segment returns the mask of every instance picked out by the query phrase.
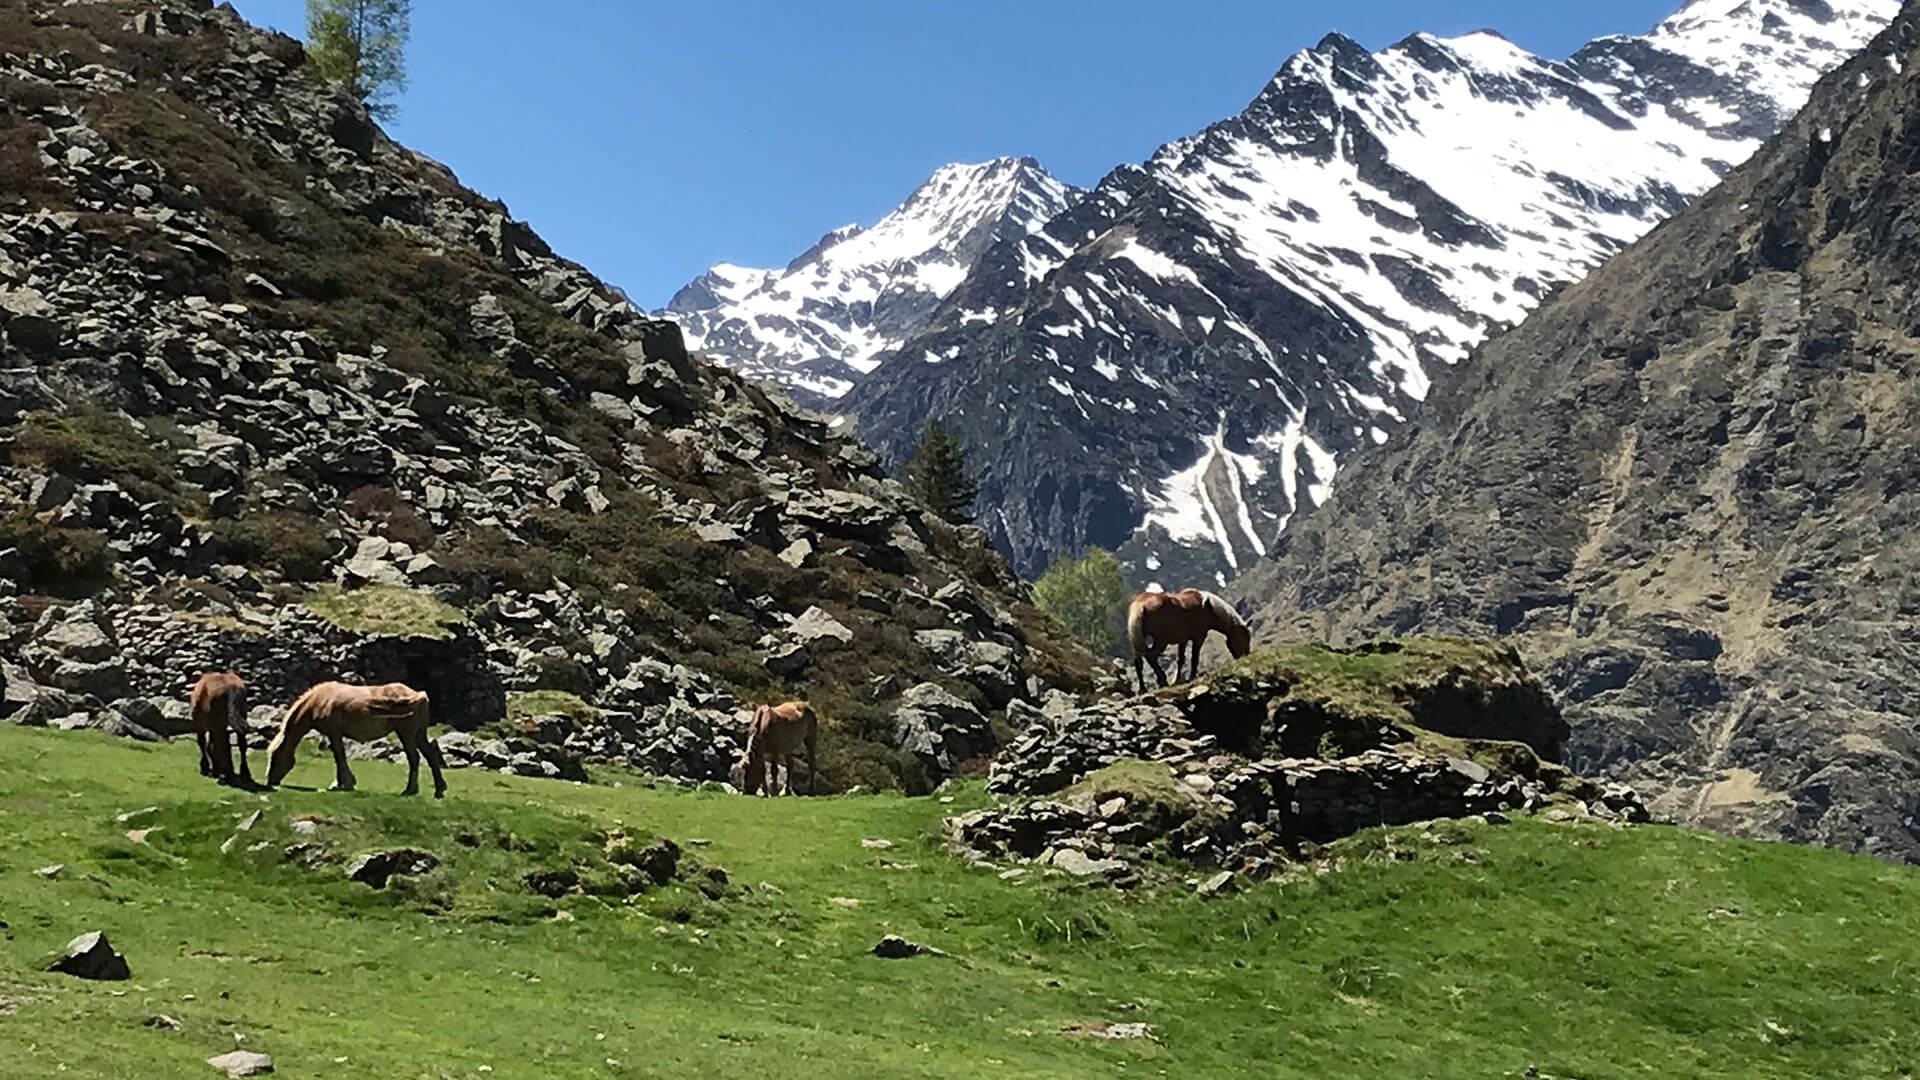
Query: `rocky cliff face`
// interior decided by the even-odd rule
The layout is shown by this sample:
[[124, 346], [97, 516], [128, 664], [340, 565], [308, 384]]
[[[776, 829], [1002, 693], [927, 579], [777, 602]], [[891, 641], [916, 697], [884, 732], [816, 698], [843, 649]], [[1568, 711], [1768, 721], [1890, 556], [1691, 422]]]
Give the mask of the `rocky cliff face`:
[[1821, 82], [1806, 109], [1725, 183], [1478, 353], [1440, 383], [1403, 439], [1355, 457], [1330, 505], [1291, 529], [1274, 561], [1242, 579], [1243, 596], [1262, 604], [1262, 634], [1362, 637], [1384, 631], [1466, 629], [1509, 635], [1552, 684], [1571, 723], [1570, 764], [1637, 783], [1670, 819], [1920, 861], [1920, 746], [1915, 737], [1920, 636], [1920, 439], [1912, 419], [1920, 408], [1920, 215], [1919, 5], [1910, 4], [1866, 50]]
[[661, 314], [682, 327], [691, 346], [748, 375], [778, 382], [808, 402], [824, 404], [844, 394], [878, 363], [879, 355], [898, 348], [924, 328], [941, 301], [969, 274], [993, 245], [1022, 238], [1072, 204], [1083, 192], [1053, 178], [1032, 158], [1002, 158], [979, 164], [955, 164], [942, 167], [897, 208], [869, 229], [853, 224], [832, 231], [782, 269], [757, 269], [724, 264], [713, 268], [679, 291]]
[[[308, 74], [301, 46], [203, 2], [67, 4], [8, 0], [0, 6], [0, 668], [7, 714], [21, 721], [144, 727], [202, 667], [237, 665], [267, 703], [322, 675], [413, 679], [433, 687], [440, 718], [464, 729], [498, 723], [512, 693], [566, 691], [586, 706], [525, 725], [573, 751], [694, 779], [724, 777], [742, 702], [806, 692], [829, 719], [832, 780], [923, 784], [959, 761], [916, 752], [952, 736], [974, 757], [992, 744], [984, 714], [1053, 684], [1085, 681], [1091, 661], [1032, 621], [1021, 586], [978, 535], [928, 518], [863, 447], [831, 436], [822, 418], [689, 356], [675, 326], [647, 317], [439, 165], [390, 141], [357, 105]], [[910, 690], [956, 699], [945, 714], [914, 710]]]
[[906, 452], [930, 414], [955, 424], [985, 469], [982, 522], [1023, 571], [1038, 572], [1052, 555], [1091, 543], [1119, 549], [1137, 581], [1202, 582], [1250, 565], [1271, 549], [1287, 520], [1325, 500], [1347, 456], [1392, 437], [1438, 376], [1493, 330], [1512, 323], [1709, 187], [1799, 107], [1814, 79], [1849, 56], [1893, 15], [1894, 0], [1700, 0], [1644, 36], [1599, 38], [1563, 62], [1534, 56], [1488, 31], [1445, 40], [1421, 34], [1374, 54], [1337, 33], [1289, 61], [1245, 111], [1117, 171], [1042, 229], [991, 250], [920, 336], [904, 345], [844, 399], [864, 435], [890, 457]]

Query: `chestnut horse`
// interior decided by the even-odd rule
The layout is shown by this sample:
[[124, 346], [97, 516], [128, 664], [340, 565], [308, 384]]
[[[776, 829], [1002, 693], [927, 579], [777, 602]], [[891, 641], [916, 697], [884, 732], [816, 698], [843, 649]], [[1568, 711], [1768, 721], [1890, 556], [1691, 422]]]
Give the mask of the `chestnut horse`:
[[189, 694], [190, 714], [200, 752], [200, 773], [226, 783], [234, 781], [232, 751], [228, 738], [230, 731], [238, 745], [241, 782], [251, 785], [252, 781], [247, 760], [247, 742], [245, 684], [236, 674], [229, 672], [208, 672], [199, 676]]
[[792, 700], [779, 705], [762, 705], [757, 708], [749, 726], [742, 787], [748, 796], [758, 793], [764, 780], [768, 796], [778, 795], [776, 763], [783, 764], [786, 770], [786, 792], [795, 795], [793, 763], [795, 753], [804, 746], [809, 768], [809, 793], [813, 793], [817, 785], [817, 719], [806, 700]]
[[268, 749], [270, 757], [269, 785], [277, 785], [292, 768], [297, 743], [311, 731], [318, 730], [329, 740], [337, 771], [333, 790], [352, 791], [356, 782], [347, 764], [345, 738], [368, 743], [391, 733], [397, 735], [410, 765], [404, 796], [417, 794], [420, 757], [424, 755], [432, 772], [436, 799], [444, 796], [446, 785], [442, 774], [446, 764], [438, 747], [427, 735], [430, 720], [428, 695], [400, 683], [369, 687], [324, 681], [302, 694], [289, 709]]
[[1176, 647], [1176, 682], [1182, 677], [1182, 668], [1191, 649], [1190, 676], [1197, 675], [1200, 651], [1210, 633], [1218, 629], [1225, 637], [1230, 652], [1236, 659], [1250, 652], [1251, 629], [1230, 602], [1215, 594], [1189, 588], [1176, 593], [1141, 592], [1128, 605], [1126, 622], [1139, 692], [1145, 694], [1143, 659], [1153, 667], [1160, 687], [1168, 686], [1168, 679], [1158, 660], [1168, 646]]

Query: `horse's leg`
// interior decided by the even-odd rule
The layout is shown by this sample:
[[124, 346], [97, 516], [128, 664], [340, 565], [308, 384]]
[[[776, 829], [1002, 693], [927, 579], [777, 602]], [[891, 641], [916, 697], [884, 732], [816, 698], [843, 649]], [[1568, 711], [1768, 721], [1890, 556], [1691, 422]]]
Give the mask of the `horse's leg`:
[[1146, 692], [1146, 686], [1144, 680], [1144, 666], [1141, 652], [1137, 651], [1134, 654], [1134, 671], [1136, 678], [1137, 693], [1143, 696]]
[[240, 769], [240, 780], [249, 786], [253, 784], [247, 757], [248, 748], [247, 743], [248, 735], [244, 728], [234, 726], [231, 730], [233, 741], [237, 746]]
[[444, 798], [447, 787], [443, 777], [445, 762], [439, 747], [423, 727], [419, 740], [419, 748], [425, 757], [432, 774], [434, 785], [434, 795], [435, 799]]
[[209, 750], [210, 732], [196, 721], [195, 735], [200, 752], [199, 772], [204, 777], [210, 777], [215, 776], [211, 756]]
[[396, 733], [402, 746], [408, 765], [408, 778], [402, 793], [403, 796], [414, 796], [418, 794], [418, 776], [421, 756], [418, 733], [401, 732]]
[[817, 731], [809, 731], [805, 740], [807, 761], [809, 766], [809, 795], [817, 795]]
[[210, 722], [208, 726], [209, 749], [216, 775], [224, 782], [230, 782], [234, 778], [233, 753], [229, 740], [230, 734], [230, 726], [225, 724], [215, 724]]
[[348, 766], [346, 752], [344, 734], [331, 734], [329, 739], [336, 767], [336, 779], [332, 790], [345, 791], [353, 791], [356, 785], [355, 779]]
[[1155, 672], [1157, 683], [1160, 688], [1165, 688], [1168, 684], [1167, 676], [1160, 662], [1160, 658], [1164, 652], [1164, 646], [1157, 646], [1156, 648], [1149, 650], [1146, 656], [1148, 663]]

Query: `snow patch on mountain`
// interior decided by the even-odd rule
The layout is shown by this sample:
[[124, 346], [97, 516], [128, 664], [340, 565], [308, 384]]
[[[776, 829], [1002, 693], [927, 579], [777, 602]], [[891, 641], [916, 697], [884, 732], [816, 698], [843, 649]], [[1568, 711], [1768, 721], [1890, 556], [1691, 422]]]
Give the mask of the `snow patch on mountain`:
[[887, 352], [912, 337], [994, 243], [1023, 237], [1072, 203], [1079, 191], [1051, 177], [1032, 159], [1001, 158], [986, 163], [948, 165], [938, 170], [904, 202], [871, 228], [851, 225], [832, 231], [783, 269], [755, 269], [720, 263], [679, 291], [662, 313], [680, 324], [689, 346], [754, 375], [773, 379], [822, 398], [839, 398]]

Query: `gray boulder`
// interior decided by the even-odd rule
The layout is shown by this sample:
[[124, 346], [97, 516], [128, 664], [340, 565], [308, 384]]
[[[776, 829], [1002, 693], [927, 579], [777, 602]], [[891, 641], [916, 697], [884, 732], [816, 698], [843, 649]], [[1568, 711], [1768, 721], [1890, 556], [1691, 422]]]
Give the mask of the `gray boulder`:
[[808, 608], [786, 631], [797, 641], [811, 648], [830, 648], [851, 643], [854, 636], [853, 631], [822, 608], [816, 606]]
[[891, 740], [893, 745], [914, 754], [935, 781], [952, 775], [965, 760], [990, 754], [997, 743], [987, 719], [978, 709], [933, 683], [922, 683], [909, 689], [896, 704], [891, 719]]
[[71, 975], [82, 979], [102, 981], [122, 981], [130, 978], [130, 970], [126, 959], [114, 950], [103, 932], [95, 931], [80, 935], [72, 940], [60, 956], [47, 965], [46, 970]]

